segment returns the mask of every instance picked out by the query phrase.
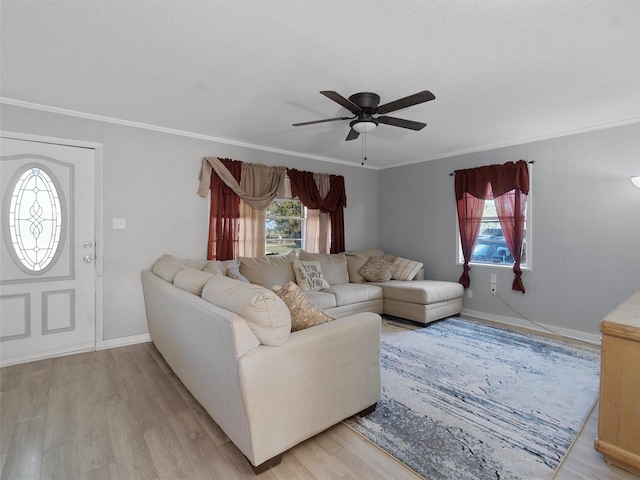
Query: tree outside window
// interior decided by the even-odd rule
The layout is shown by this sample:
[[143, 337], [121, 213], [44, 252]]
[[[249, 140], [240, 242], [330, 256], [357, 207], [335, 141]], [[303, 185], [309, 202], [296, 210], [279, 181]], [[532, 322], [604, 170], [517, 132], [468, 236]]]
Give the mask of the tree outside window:
[[286, 253], [292, 250], [299, 250], [304, 248], [304, 232], [306, 213], [306, 209], [299, 200], [291, 199], [276, 199], [267, 209], [265, 229], [266, 227], [266, 254], [279, 254]]

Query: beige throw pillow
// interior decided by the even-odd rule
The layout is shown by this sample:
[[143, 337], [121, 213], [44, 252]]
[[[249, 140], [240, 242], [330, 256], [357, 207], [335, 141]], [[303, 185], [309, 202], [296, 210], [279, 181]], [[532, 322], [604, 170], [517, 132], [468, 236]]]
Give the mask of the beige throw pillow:
[[289, 309], [291, 316], [291, 331], [297, 331], [334, 320], [335, 318], [327, 314], [310, 303], [296, 284], [292, 282], [288, 282], [282, 287], [277, 285], [273, 287], [273, 291], [282, 299]]
[[279, 346], [285, 343], [291, 333], [291, 316], [289, 310], [282, 300], [273, 292], [261, 286], [242, 282], [219, 275], [213, 275], [205, 285], [202, 292], [202, 298], [213, 304], [237, 314], [245, 320], [262, 345]]
[[399, 280], [407, 281], [411, 281], [416, 275], [423, 266], [423, 264], [419, 262], [414, 261], [399, 257], [396, 257], [393, 263], [397, 265], [397, 269], [392, 276], [392, 279]]
[[298, 286], [299, 286], [302, 291], [316, 291], [323, 288], [327, 288], [331, 285], [325, 280], [319, 261], [305, 261], [295, 260], [293, 263], [293, 268]]
[[398, 266], [386, 261], [383, 256], [376, 256], [369, 259], [359, 271], [360, 274], [367, 280], [371, 282], [385, 282], [391, 279]]

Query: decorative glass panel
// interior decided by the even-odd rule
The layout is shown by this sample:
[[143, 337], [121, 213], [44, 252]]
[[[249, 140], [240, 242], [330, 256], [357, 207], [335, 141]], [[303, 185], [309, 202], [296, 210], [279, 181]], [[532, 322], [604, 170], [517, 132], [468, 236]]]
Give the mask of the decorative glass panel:
[[52, 179], [42, 168], [31, 166], [19, 177], [13, 189], [10, 203], [9, 216], [9, 229], [12, 244], [17, 257], [25, 268], [33, 272], [41, 272], [52, 262], [59, 248], [63, 224], [62, 208], [59, 193]]

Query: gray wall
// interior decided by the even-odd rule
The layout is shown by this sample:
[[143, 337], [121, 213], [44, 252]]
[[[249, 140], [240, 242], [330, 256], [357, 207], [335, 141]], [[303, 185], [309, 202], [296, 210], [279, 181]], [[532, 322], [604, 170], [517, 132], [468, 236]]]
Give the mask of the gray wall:
[[[149, 268], [158, 257], [167, 252], [182, 258], [205, 258], [206, 251], [209, 199], [200, 198], [196, 193], [202, 156], [228, 157], [248, 162], [293, 167], [302, 170], [341, 175], [345, 177], [348, 206], [345, 210], [345, 239], [347, 250], [376, 246], [378, 242], [378, 172], [374, 170], [274, 153], [133, 127], [63, 115], [3, 104], [1, 129], [8, 131], [101, 143], [104, 147], [103, 160], [104, 265], [104, 340], [148, 333], [140, 280], [140, 271]], [[113, 217], [125, 218], [127, 229], [112, 230]]]
[[640, 175], [640, 124], [623, 126], [459, 156], [380, 171], [379, 240], [382, 249], [424, 262], [426, 277], [456, 281], [463, 270], [455, 261], [459, 241], [456, 235], [456, 214], [453, 178], [448, 175], [454, 170], [523, 159], [536, 161], [532, 169], [532, 270], [523, 272], [523, 280], [527, 291], [525, 295], [510, 290], [513, 274], [510, 269], [491, 266], [473, 266], [470, 272], [473, 298], [464, 298], [464, 310], [489, 319], [513, 319], [513, 323], [522, 323], [521, 317], [499, 299], [490, 295], [490, 273], [498, 273], [498, 294], [517, 311], [533, 321], [568, 330], [598, 335], [599, 320], [640, 287], [640, 190], [631, 185], [630, 176]]

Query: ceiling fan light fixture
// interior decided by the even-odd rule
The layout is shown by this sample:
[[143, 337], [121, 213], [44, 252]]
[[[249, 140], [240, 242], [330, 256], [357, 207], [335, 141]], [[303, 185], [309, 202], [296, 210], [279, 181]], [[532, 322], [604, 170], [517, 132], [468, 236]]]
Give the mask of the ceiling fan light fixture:
[[350, 123], [351, 128], [359, 133], [367, 133], [371, 131], [376, 128], [378, 124], [377, 120], [370, 118], [372, 119], [360, 120], [355, 120]]

